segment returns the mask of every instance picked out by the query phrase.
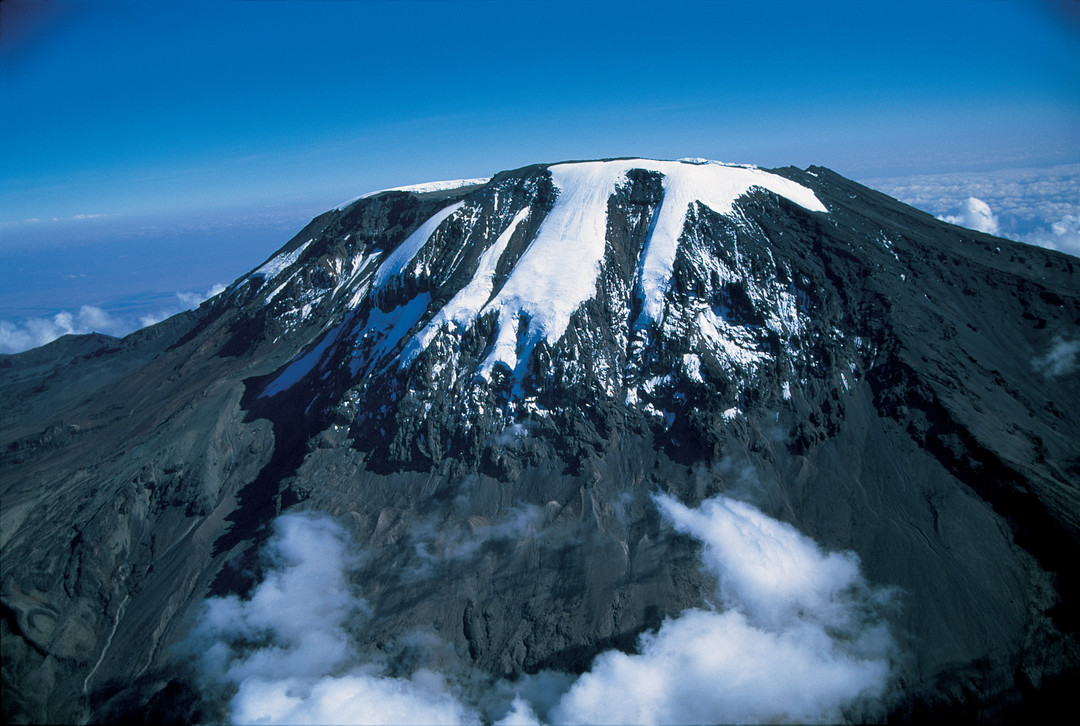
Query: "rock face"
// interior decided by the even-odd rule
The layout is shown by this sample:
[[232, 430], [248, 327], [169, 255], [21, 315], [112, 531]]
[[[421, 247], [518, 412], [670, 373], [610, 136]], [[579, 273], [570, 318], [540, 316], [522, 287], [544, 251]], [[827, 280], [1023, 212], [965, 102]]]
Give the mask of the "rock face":
[[7, 722], [101, 721], [127, 717], [220, 720], [220, 705], [203, 694], [178, 650], [207, 596], [248, 592], [258, 577], [258, 552], [276, 515], [294, 508], [334, 515], [369, 556], [357, 571], [370, 609], [356, 642], [402, 659], [401, 634], [420, 626], [436, 631], [453, 663], [505, 679], [547, 670], [582, 673], [601, 650], [628, 650], [666, 617], [701, 604], [710, 586], [693, 541], [677, 534], [658, 516], [652, 495], [663, 491], [690, 505], [727, 491], [832, 549], [857, 552], [867, 579], [901, 594], [891, 622], [903, 649], [885, 712], [897, 718], [1011, 717], [1055, 699], [1077, 674], [1080, 382], [1076, 360], [1080, 303], [1080, 262], [1071, 257], [948, 225], [822, 168], [763, 170], [692, 161], [613, 160], [527, 167], [481, 180], [372, 194], [316, 218], [269, 261], [199, 308], [124, 338], [69, 337], [25, 354], [0, 357], [2, 518], [0, 522], [4, 711]]

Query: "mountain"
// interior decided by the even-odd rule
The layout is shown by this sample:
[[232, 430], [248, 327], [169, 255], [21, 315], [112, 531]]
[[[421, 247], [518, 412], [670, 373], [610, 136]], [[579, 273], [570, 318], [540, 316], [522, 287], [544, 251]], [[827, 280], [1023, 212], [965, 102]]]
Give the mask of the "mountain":
[[[1006, 720], [1048, 713], [1076, 683], [1080, 488], [1080, 272], [1077, 258], [949, 225], [823, 168], [768, 170], [698, 161], [613, 160], [530, 166], [479, 180], [421, 185], [367, 195], [317, 217], [268, 261], [198, 308], [121, 339], [68, 336], [37, 350], [0, 358], [3, 706], [7, 722], [248, 719], [325, 705], [328, 688], [364, 703], [418, 693], [460, 719], [581, 721]], [[387, 720], [435, 720], [432, 711], [390, 711]], [[329, 711], [295, 711], [325, 722]]]

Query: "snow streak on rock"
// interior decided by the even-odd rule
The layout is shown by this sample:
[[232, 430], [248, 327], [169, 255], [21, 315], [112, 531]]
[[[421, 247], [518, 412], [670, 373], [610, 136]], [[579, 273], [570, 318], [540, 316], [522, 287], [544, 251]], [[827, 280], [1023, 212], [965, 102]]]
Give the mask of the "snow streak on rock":
[[670, 287], [675, 259], [689, 209], [695, 203], [702, 204], [721, 214], [732, 214], [734, 201], [756, 187], [767, 189], [812, 211], [821, 212], [828, 211], [810, 190], [794, 182], [758, 169], [709, 163], [654, 162], [647, 168], [664, 173], [664, 198], [642, 257], [638, 291], [642, 301], [642, 322], [661, 322], [664, 295]]
[[406, 364], [411, 363], [418, 353], [425, 349], [441, 328], [449, 325], [459, 332], [475, 320], [479, 311], [483, 311], [491, 297], [494, 286], [497, 266], [512, 236], [528, 216], [531, 208], [527, 207], [519, 212], [491, 247], [481, 255], [476, 273], [471, 281], [454, 296], [411, 341], [402, 355], [402, 362]]
[[298, 260], [313, 240], [310, 239], [291, 252], [277, 254], [269, 260], [262, 266], [252, 273], [251, 277], [261, 277], [267, 280], [272, 279], [291, 266]]
[[393, 277], [401, 273], [416, 256], [442, 222], [460, 209], [464, 205], [463, 201], [452, 204], [441, 210], [425, 222], [387, 256], [376, 271], [373, 286], [376, 291], [387, 283]]

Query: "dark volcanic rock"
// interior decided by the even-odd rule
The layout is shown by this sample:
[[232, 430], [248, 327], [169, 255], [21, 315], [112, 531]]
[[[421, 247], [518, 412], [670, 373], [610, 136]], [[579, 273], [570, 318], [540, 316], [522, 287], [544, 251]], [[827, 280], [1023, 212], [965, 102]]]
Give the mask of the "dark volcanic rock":
[[[891, 712], [898, 719], [1018, 718], [1054, 704], [1077, 675], [1080, 590], [1075, 564], [1080, 534], [1080, 377], [1075, 366], [1052, 366], [1051, 351], [1078, 338], [1080, 279], [1076, 258], [954, 227], [820, 168], [761, 172], [711, 165], [624, 161], [587, 166], [587, 185], [565, 167], [535, 166], [499, 174], [486, 184], [426, 193], [383, 192], [318, 217], [265, 265], [201, 307], [125, 338], [67, 338], [18, 356], [0, 356], [2, 516], [0, 529], [4, 712], [8, 723], [134, 718], [215, 720], [219, 704], [205, 702], [175, 646], [190, 629], [204, 597], [246, 591], [258, 576], [256, 553], [276, 515], [291, 508], [329, 512], [369, 555], [355, 574], [372, 609], [357, 643], [407, 662], [400, 635], [421, 625], [439, 634], [453, 664], [511, 678], [548, 669], [581, 673], [603, 649], [632, 650], [639, 634], [705, 599], [712, 586], [699, 569], [698, 546], [662, 521], [650, 497], [662, 490], [691, 505], [722, 491], [744, 496], [827, 547], [857, 552], [869, 580], [901, 593], [893, 624], [905, 650]], [[734, 179], [729, 210], [714, 198], [688, 197], [667, 258], [660, 249], [683, 173]], [[539, 257], [552, 233], [582, 234], [555, 256]], [[592, 202], [602, 211], [599, 239], [587, 233]], [[511, 536], [498, 527], [517, 516], [525, 525]], [[529, 277], [538, 260], [556, 274]], [[579, 278], [589, 293], [573, 299]]]

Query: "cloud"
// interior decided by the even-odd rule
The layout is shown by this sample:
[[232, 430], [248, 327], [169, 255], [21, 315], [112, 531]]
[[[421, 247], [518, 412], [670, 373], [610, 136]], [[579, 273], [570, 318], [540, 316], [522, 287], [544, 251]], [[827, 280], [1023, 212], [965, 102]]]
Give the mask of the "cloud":
[[538, 717], [527, 700], [520, 697], [515, 697], [511, 704], [511, 708], [504, 717], [495, 723], [495, 726], [540, 726], [540, 721]]
[[504, 447], [513, 447], [518, 444], [521, 440], [529, 436], [529, 426], [528, 422], [518, 422], [506, 427], [503, 430], [493, 437], [493, 442]]
[[1078, 367], [1078, 357], [1080, 357], [1080, 340], [1070, 341], [1060, 337], [1056, 337], [1050, 350], [1045, 356], [1034, 359], [1033, 364], [1034, 368], [1049, 377], [1062, 376], [1076, 371]]
[[[235, 596], [208, 599], [204, 604], [199, 626], [193, 634], [194, 639], [209, 646], [201, 650], [201, 668], [211, 679], [240, 683], [250, 678], [262, 679], [320, 675], [346, 662], [350, 655], [349, 640], [343, 628], [350, 615], [366, 613], [367, 603], [350, 589], [345, 573], [357, 563], [356, 555], [342, 529], [328, 517], [303, 514], [286, 514], [275, 521], [275, 533], [263, 554], [270, 567], [265, 577], [246, 601]], [[246, 644], [266, 639], [268, 646], [249, 649]]]
[[0, 353], [16, 353], [45, 344], [67, 334], [82, 334], [97, 332], [115, 336], [122, 336], [135, 329], [129, 322], [121, 318], [111, 315], [99, 307], [84, 305], [76, 312], [62, 311], [50, 317], [30, 318], [18, 323], [0, 321]]
[[548, 515], [544, 509], [535, 505], [521, 505], [509, 509], [505, 514], [494, 521], [484, 517], [474, 516], [463, 522], [454, 523], [424, 520], [412, 526], [407, 534], [411, 540], [416, 561], [403, 568], [401, 576], [412, 580], [432, 577], [443, 571], [443, 566], [449, 563], [466, 560], [474, 556], [490, 543], [509, 541], [519, 542], [541, 536]]
[[1020, 238], [1022, 241], [1074, 255], [1080, 257], [1080, 215], [1067, 214], [1047, 228], [1041, 228]]
[[216, 284], [203, 294], [195, 292], [177, 292], [176, 295], [180, 302], [188, 309], [195, 308], [203, 302], [225, 291], [226, 287], [220, 284]]
[[858, 560], [853, 553], [826, 553], [791, 526], [774, 520], [748, 504], [721, 496], [705, 501], [698, 510], [689, 509], [669, 496], [658, 496], [656, 505], [675, 529], [703, 542], [703, 567], [718, 578], [717, 606], [688, 610], [664, 622], [658, 632], [641, 637], [638, 654], [603, 653], [565, 695], [549, 716], [554, 723], [661, 723], [670, 724], [792, 722], [829, 723], [844, 720], [887, 692], [896, 647], [885, 622], [891, 596], [888, 591], [869, 586], [860, 575]]
[[[225, 693], [230, 719], [243, 723], [435, 723], [564, 724], [587, 723], [827, 722], [883, 715], [872, 707], [888, 690], [896, 647], [884, 620], [891, 607], [891, 592], [865, 583], [853, 552], [826, 552], [789, 525], [773, 520], [749, 504], [719, 495], [693, 510], [664, 494], [654, 498], [660, 512], [676, 531], [702, 542], [702, 567], [717, 578], [714, 604], [686, 610], [641, 637], [637, 653], [604, 652], [582, 676], [553, 672], [524, 675], [511, 682], [466, 669], [457, 679], [423, 666], [404, 676], [391, 676], [378, 658], [364, 657], [350, 635], [371, 615], [367, 602], [348, 580], [363, 556], [340, 527], [324, 514], [287, 514], [279, 518], [265, 552], [266, 576], [247, 598], [209, 598], [186, 647], [196, 655], [208, 693]], [[536, 526], [533, 510], [528, 508], [477, 533], [479, 541]], [[406, 634], [403, 638], [429, 654], [438, 650], [438, 637]]]
[[946, 215], [939, 218], [944, 221], [989, 234], [998, 235], [1000, 227], [998, 218], [993, 214], [989, 205], [985, 202], [975, 197], [968, 197], [960, 206], [959, 213], [955, 215]]
[[182, 311], [193, 308], [226, 289], [223, 285], [215, 285], [204, 294], [189, 292], [177, 292], [176, 296], [180, 304], [167, 307], [156, 312], [136, 316], [111, 313], [98, 306], [83, 305], [74, 313], [64, 310], [51, 316], [28, 318], [14, 322], [0, 320], [0, 353], [17, 353], [46, 344], [64, 335], [71, 334], [86, 334], [95, 332], [117, 337], [122, 337], [144, 327], [155, 324]]
[[229, 690], [229, 717], [235, 723], [415, 723], [436, 724], [479, 723], [479, 717], [457, 699], [446, 680], [439, 674], [421, 668], [407, 678], [384, 677], [378, 665], [359, 658], [346, 626], [368, 616], [368, 604], [348, 582], [348, 573], [359, 565], [362, 556], [343, 529], [326, 515], [303, 513], [279, 516], [264, 555], [269, 568], [263, 580], [245, 600], [235, 596], [205, 600], [199, 622], [182, 649], [199, 654], [198, 663], [208, 693]]
[[329, 677], [313, 681], [295, 678], [273, 680], [249, 679], [242, 684], [232, 704], [231, 717], [234, 723], [325, 724], [481, 724], [479, 715], [460, 702], [448, 689], [445, 679], [436, 673], [421, 668], [408, 679], [381, 677], [378, 673], [359, 670], [337, 677]]
[[1076, 231], [1076, 219], [1080, 217], [1080, 204], [1075, 193], [1080, 180], [1080, 166], [1072, 164], [1045, 168], [1012, 169], [978, 172], [949, 173], [882, 178], [862, 179], [863, 183], [939, 217], [949, 216], [960, 217], [957, 211], [969, 197], [982, 200], [993, 210], [999, 224], [998, 236], [1050, 247], [1080, 256], [1080, 246], [1068, 230]]
[[26, 225], [47, 224], [52, 223], [91, 220], [114, 216], [114, 215], [106, 213], [95, 213], [91, 214], [77, 214], [64, 217], [52, 217], [42, 218], [38, 217], [28, 218], [17, 221], [8, 221], [0, 223], [0, 226]]

